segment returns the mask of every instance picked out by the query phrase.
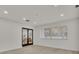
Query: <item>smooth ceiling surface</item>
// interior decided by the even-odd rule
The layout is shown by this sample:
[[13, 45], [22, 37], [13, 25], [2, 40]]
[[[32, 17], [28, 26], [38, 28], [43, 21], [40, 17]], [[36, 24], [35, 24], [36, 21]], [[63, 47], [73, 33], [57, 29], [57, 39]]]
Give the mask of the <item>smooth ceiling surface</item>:
[[[45, 24], [55, 22], [57, 21], [70, 19], [78, 17], [78, 12], [77, 7], [76, 9], [74, 5], [60, 5], [56, 6], [52, 5], [0, 5], [0, 18], [3, 19], [8, 20], [15, 21], [20, 23], [29, 24], [33, 26]], [[30, 20], [30, 22], [27, 22], [23, 20], [24, 16], [25, 18]], [[8, 13], [6, 16], [4, 13], [5, 10], [9, 12]], [[60, 14], [64, 14], [65, 15], [61, 17]]]

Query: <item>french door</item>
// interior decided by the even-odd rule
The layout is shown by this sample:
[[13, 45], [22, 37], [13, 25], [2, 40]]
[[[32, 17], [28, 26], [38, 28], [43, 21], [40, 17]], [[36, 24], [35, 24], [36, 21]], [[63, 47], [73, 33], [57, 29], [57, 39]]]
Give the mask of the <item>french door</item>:
[[22, 46], [31, 45], [33, 44], [33, 29], [26, 28], [22, 28]]

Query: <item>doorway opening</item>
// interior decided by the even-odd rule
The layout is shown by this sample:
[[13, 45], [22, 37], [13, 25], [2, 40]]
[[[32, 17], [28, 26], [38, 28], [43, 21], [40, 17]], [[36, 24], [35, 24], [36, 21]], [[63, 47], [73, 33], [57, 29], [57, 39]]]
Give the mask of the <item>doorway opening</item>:
[[33, 29], [25, 28], [23, 26], [22, 31], [22, 45], [23, 47], [29, 45], [33, 45]]

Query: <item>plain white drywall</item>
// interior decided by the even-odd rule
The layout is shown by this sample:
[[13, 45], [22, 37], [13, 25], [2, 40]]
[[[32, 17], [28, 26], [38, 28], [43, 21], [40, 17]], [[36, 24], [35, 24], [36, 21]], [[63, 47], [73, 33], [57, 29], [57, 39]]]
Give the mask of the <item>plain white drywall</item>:
[[[34, 45], [39, 45], [46, 46], [50, 47], [59, 48], [70, 50], [72, 50], [79, 51], [79, 35], [78, 37], [79, 33], [79, 23], [78, 25], [79, 21], [79, 20], [75, 19], [74, 20], [72, 19], [73, 20], [62, 21], [50, 24], [46, 25], [43, 25], [35, 27], [34, 32]], [[40, 31], [42, 27], [49, 27], [54, 25], [66, 25], [68, 28], [68, 33], [67, 40], [60, 40], [46, 39], [41, 39], [40, 36]]]
[[22, 27], [26, 27], [27, 29], [27, 27], [32, 28], [28, 26], [27, 26], [24, 24], [22, 24], [10, 21], [6, 20], [0, 19], [0, 52], [14, 49], [21, 48], [22, 46]]

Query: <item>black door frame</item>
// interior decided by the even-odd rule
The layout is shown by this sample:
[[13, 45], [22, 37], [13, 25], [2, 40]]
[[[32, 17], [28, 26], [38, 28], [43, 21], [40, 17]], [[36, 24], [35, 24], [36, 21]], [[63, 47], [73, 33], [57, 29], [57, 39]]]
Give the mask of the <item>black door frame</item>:
[[[22, 47], [29, 45], [33, 45], [33, 29], [27, 28], [22, 27]], [[27, 44], [24, 44], [23, 46], [23, 29], [26, 29], [27, 31], [27, 37], [29, 37], [29, 35], [28, 31], [31, 30], [32, 30], [32, 43], [29, 44], [28, 42], [29, 42], [27, 38]]]

